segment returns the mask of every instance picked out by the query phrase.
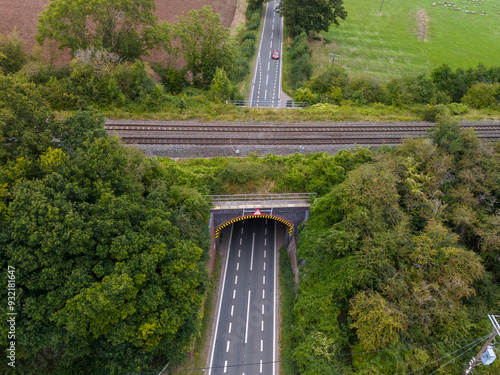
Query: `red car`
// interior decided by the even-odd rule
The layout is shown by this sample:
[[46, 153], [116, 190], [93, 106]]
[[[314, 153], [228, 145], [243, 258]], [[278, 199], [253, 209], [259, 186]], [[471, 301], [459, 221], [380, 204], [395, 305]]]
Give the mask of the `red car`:
[[279, 52], [278, 50], [274, 50], [272, 53], [272, 59], [279, 60]]

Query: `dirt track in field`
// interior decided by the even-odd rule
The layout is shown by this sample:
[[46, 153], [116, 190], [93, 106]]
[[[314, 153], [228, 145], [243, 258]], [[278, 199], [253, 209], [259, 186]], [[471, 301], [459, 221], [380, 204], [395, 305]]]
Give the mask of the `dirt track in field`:
[[[35, 43], [36, 26], [38, 17], [50, 0], [0, 0], [0, 33], [8, 32], [15, 28], [20, 35], [24, 38], [28, 52], [32, 49]], [[205, 5], [212, 5], [214, 12], [221, 14], [221, 22], [224, 26], [229, 27], [233, 20], [235, 13], [237, 4], [237, 0], [156, 0], [157, 8], [156, 13], [160, 21], [166, 20], [170, 23], [176, 21], [176, 17], [193, 9], [199, 10]]]

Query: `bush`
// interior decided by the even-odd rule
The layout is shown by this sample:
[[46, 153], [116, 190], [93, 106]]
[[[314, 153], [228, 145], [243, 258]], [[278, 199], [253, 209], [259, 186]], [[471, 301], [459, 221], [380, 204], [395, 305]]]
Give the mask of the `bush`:
[[376, 80], [363, 77], [358, 77], [346, 82], [348, 87], [343, 90], [345, 91], [349, 91], [345, 96], [349, 99], [353, 100], [356, 104], [363, 104], [381, 102], [385, 102], [385, 93], [384, 89], [380, 83]]
[[295, 89], [299, 87], [311, 77], [313, 68], [311, 60], [312, 54], [308, 46], [308, 39], [307, 34], [304, 32], [295, 37], [293, 42], [288, 51], [288, 56], [291, 61], [290, 76], [292, 87]]
[[460, 115], [465, 114], [469, 112], [469, 108], [466, 106], [462, 104], [458, 103], [451, 103], [446, 105], [446, 106], [449, 110], [451, 115]]
[[246, 31], [248, 32], [245, 32], [241, 39], [242, 43], [243, 42], [247, 40], [256, 40], [256, 37], [255, 32], [251, 31]]
[[400, 78], [396, 78], [392, 79], [387, 86], [388, 93], [388, 97], [387, 99], [390, 104], [400, 107], [408, 106], [414, 104], [428, 104], [432, 102], [435, 96], [435, 87], [432, 81], [421, 75], [416, 77], [407, 76]]
[[293, 98], [294, 101], [299, 102], [307, 102], [309, 106], [316, 103], [318, 99], [318, 95], [311, 92], [311, 90], [307, 88], [300, 88], [296, 90], [295, 90]]
[[453, 102], [459, 102], [464, 97], [471, 86], [477, 83], [484, 83], [491, 84], [500, 83], [500, 67], [493, 67], [486, 69], [484, 65], [480, 63], [476, 68], [471, 68], [466, 71], [462, 68], [458, 68], [454, 71], [447, 65], [443, 65], [436, 69], [431, 73], [431, 77], [438, 90], [446, 93], [450, 97]]
[[51, 66], [46, 65], [38, 61], [31, 61], [24, 65], [20, 72], [29, 81], [36, 84], [42, 85], [48, 83], [51, 78], [61, 79], [70, 77], [71, 73], [71, 68], [67, 65], [59, 67]]
[[484, 83], [478, 83], [471, 86], [461, 101], [468, 106], [474, 108], [484, 108], [493, 106], [497, 100], [496, 96], [498, 87], [497, 85]]
[[78, 97], [71, 93], [71, 83], [69, 78], [58, 79], [53, 75], [46, 84], [40, 86], [40, 91], [44, 97], [49, 103], [52, 109], [57, 110], [73, 110], [77, 106], [78, 102]]
[[243, 56], [249, 59], [254, 55], [255, 51], [255, 41], [250, 39], [246, 39], [248, 40], [243, 41], [239, 48]]
[[251, 13], [251, 15], [249, 19], [248, 17], [246, 23], [247, 29], [248, 30], [256, 30], [259, 28], [262, 16], [262, 9], [258, 9]]
[[446, 106], [442, 105], [426, 105], [422, 111], [422, 117], [424, 121], [435, 122], [442, 116], [446, 116], [450, 113], [449, 109]]
[[442, 91], [437, 91], [435, 97], [434, 103], [437, 104], [445, 104], [445, 105], [449, 104], [452, 100], [452, 99], [446, 92]]
[[153, 79], [154, 72], [147, 63], [137, 61], [133, 64], [127, 63], [120, 63], [111, 56], [98, 52], [89, 54], [85, 53], [80, 54], [73, 60], [71, 65], [72, 71], [70, 76], [71, 92], [79, 98], [79, 106], [84, 107], [91, 104], [99, 104], [123, 106], [134, 103], [142, 106], [157, 107], [163, 98], [163, 87], [158, 85]]
[[314, 77], [311, 81], [307, 83], [307, 87], [311, 89], [312, 92], [319, 94], [330, 94], [334, 87], [338, 87], [344, 92], [349, 85], [348, 76], [344, 68], [337, 65], [332, 65], [326, 70], [322, 73]]
[[158, 73], [160, 77], [162, 85], [165, 87], [166, 91], [175, 94], [181, 93], [183, 89], [188, 86], [188, 82], [186, 76], [186, 69], [181, 69], [179, 70], [174, 68], [168, 67], [163, 67], [158, 64], [152, 66], [156, 73]]
[[23, 66], [27, 61], [27, 55], [24, 50], [24, 41], [22, 37], [17, 34], [18, 33], [14, 31], [8, 34], [0, 34], [0, 74], [3, 70], [3, 72], [8, 74], [18, 72]]
[[250, 71], [249, 62], [248, 58], [244, 56], [242, 52], [241, 51], [235, 59], [232, 71], [229, 74], [230, 79], [235, 82], [241, 82], [247, 75]]

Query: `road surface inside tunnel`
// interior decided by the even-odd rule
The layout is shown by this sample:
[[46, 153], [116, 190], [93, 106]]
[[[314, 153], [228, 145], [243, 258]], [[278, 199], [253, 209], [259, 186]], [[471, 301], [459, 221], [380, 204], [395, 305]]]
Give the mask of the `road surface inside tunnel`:
[[276, 316], [278, 312], [277, 301], [277, 269], [276, 232], [286, 230], [284, 225], [272, 219], [254, 219], [235, 222], [227, 231], [226, 235], [230, 236], [223, 272], [223, 278], [218, 310], [216, 318], [216, 326], [209, 364], [208, 375], [225, 375], [276, 374], [277, 338]]

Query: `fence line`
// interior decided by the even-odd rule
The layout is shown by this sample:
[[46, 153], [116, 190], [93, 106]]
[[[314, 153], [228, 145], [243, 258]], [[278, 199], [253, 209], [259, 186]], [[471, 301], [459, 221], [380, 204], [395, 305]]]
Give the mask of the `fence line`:
[[308, 106], [308, 102], [299, 102], [288, 100], [285, 106], [281, 105], [280, 106], [281, 102], [277, 101], [252, 101], [250, 106], [250, 100], [226, 100], [226, 104], [231, 104], [237, 107], [274, 107], [297, 108], [303, 108]]
[[242, 202], [272, 201], [308, 201], [316, 193], [294, 193], [272, 194], [247, 194], [225, 195], [206, 195], [205, 197], [209, 198], [212, 203]]

